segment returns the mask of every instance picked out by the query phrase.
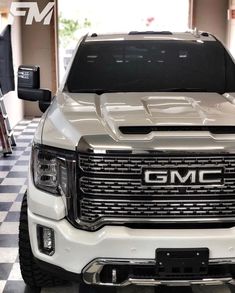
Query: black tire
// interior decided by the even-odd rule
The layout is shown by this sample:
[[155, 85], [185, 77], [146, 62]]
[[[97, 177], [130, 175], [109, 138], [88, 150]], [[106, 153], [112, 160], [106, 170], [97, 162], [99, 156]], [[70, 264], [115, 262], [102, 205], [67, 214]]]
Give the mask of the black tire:
[[28, 228], [27, 201], [27, 194], [25, 193], [22, 203], [21, 210], [20, 218], [19, 235], [19, 257], [21, 272], [23, 279], [28, 286], [32, 289], [32, 292], [40, 292], [40, 288], [44, 287], [48, 287], [57, 286], [64, 284], [65, 282], [57, 279], [41, 269], [37, 264], [33, 256], [31, 248]]
[[230, 291], [231, 293], [235, 293], [235, 286], [233, 285], [229, 285]]

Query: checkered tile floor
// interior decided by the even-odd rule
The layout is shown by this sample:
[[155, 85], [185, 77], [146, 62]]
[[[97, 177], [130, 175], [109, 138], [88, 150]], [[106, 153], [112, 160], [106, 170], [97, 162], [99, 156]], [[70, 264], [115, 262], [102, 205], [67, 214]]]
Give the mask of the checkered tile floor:
[[[26, 293], [27, 291], [21, 277], [18, 259], [18, 230], [21, 201], [26, 188], [28, 163], [30, 154], [31, 144], [39, 119], [34, 119], [32, 120], [25, 120], [19, 123], [14, 132], [17, 140], [17, 145], [12, 155], [6, 158], [0, 156], [0, 293]], [[203, 287], [195, 287], [193, 292], [204, 293], [229, 293], [229, 289], [222, 287], [214, 287], [209, 288]], [[50, 293], [54, 292], [58, 293], [71, 292], [78, 293], [78, 288], [76, 284], [72, 284], [70, 287], [57, 288], [43, 289], [41, 293]], [[155, 289], [151, 288], [146, 289], [142, 288], [129, 287], [121, 290], [117, 293], [153, 293]], [[173, 288], [164, 290], [156, 289], [155, 292], [171, 293], [176, 292], [177, 288]], [[191, 289], [188, 290], [182, 292], [191, 292]]]
[[13, 154], [5, 158], [1, 156], [0, 159], [0, 292], [24, 292], [25, 286], [22, 280], [18, 260], [18, 224], [22, 197], [26, 189], [27, 173], [31, 142], [39, 121], [38, 119], [24, 120], [16, 126], [14, 134], [17, 140], [17, 146], [14, 150]]

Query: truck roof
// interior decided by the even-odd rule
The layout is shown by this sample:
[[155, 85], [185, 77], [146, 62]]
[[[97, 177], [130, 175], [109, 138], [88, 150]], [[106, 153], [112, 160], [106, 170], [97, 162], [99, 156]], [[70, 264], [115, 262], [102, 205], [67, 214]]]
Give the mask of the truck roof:
[[132, 41], [139, 40], [139, 41], [143, 40], [147, 41], [148, 40], [167, 40], [190, 41], [216, 41], [215, 37], [209, 33], [205, 32], [192, 31], [188, 32], [178, 32], [158, 31], [160, 32], [154, 31], [149, 31], [141, 32], [137, 31], [133, 31], [129, 33], [122, 33], [102, 34], [94, 33], [86, 37], [86, 42], [90, 42], [111, 41]]

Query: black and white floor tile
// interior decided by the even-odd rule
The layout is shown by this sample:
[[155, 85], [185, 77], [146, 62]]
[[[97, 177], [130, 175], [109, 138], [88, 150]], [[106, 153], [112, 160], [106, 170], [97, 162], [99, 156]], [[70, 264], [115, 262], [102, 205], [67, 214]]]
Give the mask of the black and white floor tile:
[[[31, 143], [39, 120], [38, 118], [31, 120], [25, 120], [21, 122], [15, 127], [14, 132], [16, 137], [17, 145], [12, 155], [6, 157], [0, 156], [0, 293], [24, 293], [28, 292], [23, 281], [21, 276], [18, 258], [18, 231], [21, 202], [26, 189], [28, 165], [31, 147]], [[51, 292], [62, 293], [64, 292], [69, 293], [78, 292], [78, 288], [76, 284], [72, 284], [68, 287], [43, 289], [41, 293], [53, 293]], [[228, 289], [221, 287], [208, 288], [202, 287], [193, 288], [193, 292], [208, 293], [229, 293]], [[135, 293], [139, 292], [146, 293], [153, 293], [154, 289], [149, 288], [147, 289], [131, 287], [118, 291], [121, 293]], [[156, 289], [155, 292], [176, 292], [177, 289], [172, 288], [165, 290], [160, 290]], [[192, 292], [191, 290], [187, 290], [187, 292]]]
[[17, 126], [14, 133], [17, 140], [17, 147], [14, 148], [13, 154], [7, 157], [0, 156], [0, 292], [25, 292], [25, 287], [24, 282], [22, 281], [18, 259], [18, 231], [21, 202], [24, 193], [26, 189], [28, 164], [30, 153], [30, 145], [39, 121], [37, 118], [32, 120], [25, 120], [20, 123]]

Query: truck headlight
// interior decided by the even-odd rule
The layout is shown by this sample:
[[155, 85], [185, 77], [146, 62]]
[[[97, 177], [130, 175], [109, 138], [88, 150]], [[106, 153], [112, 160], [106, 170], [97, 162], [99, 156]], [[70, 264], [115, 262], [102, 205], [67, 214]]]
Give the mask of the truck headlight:
[[72, 157], [66, 158], [66, 153], [62, 151], [58, 151], [53, 148], [48, 148], [43, 146], [35, 145], [32, 151], [32, 171], [33, 175], [34, 183], [36, 187], [45, 191], [55, 194], [62, 195], [62, 194], [67, 195], [69, 186], [68, 188], [69, 183], [68, 176], [68, 169], [71, 164], [75, 162]]

